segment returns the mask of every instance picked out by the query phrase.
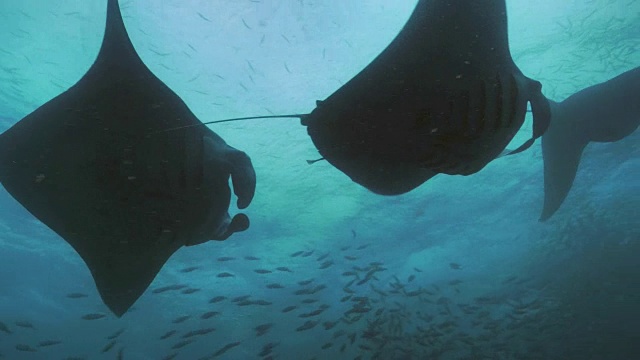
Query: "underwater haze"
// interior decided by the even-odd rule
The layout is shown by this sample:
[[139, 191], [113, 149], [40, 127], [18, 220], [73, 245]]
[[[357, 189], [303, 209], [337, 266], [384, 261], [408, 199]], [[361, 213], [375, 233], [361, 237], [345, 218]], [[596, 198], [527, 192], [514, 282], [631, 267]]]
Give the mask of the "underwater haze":
[[[389, 197], [372, 194], [325, 161], [307, 164], [320, 156], [299, 120], [282, 118], [215, 124], [209, 128], [250, 156], [258, 176], [255, 197], [246, 211], [252, 227], [225, 240], [181, 248], [164, 266], [147, 291], [123, 317], [117, 319], [102, 302], [88, 268], [71, 246], [22, 207], [4, 188], [0, 190], [0, 359], [598, 359], [640, 359], [640, 132], [613, 143], [590, 143], [584, 151], [574, 186], [559, 211], [547, 222], [538, 222], [544, 198], [541, 141], [522, 153], [494, 160], [479, 173], [469, 176], [439, 175], [407, 194]], [[391, 42], [412, 13], [416, 0], [120, 0], [121, 11], [134, 47], [152, 72], [178, 94], [201, 121], [259, 115], [307, 113], [355, 75]], [[510, 48], [515, 62], [525, 75], [541, 82], [545, 97], [558, 101], [640, 65], [640, 0], [507, 0]], [[0, 131], [4, 131], [79, 80], [95, 60], [104, 31], [106, 0], [5, 0], [0, 2]], [[528, 113], [525, 124], [507, 148], [515, 148], [531, 136], [532, 119]]]

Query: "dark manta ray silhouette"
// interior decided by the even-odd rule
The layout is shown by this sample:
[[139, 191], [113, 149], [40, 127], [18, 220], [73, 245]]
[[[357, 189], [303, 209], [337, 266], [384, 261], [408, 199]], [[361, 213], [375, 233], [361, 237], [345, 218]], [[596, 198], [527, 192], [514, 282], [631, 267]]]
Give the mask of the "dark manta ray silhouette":
[[389, 46], [363, 70], [324, 101], [318, 102], [316, 109], [301, 119], [314, 143], [323, 157], [358, 183], [378, 194], [393, 195], [408, 192], [439, 173], [454, 175], [469, 175], [479, 171], [492, 160], [499, 156], [524, 122], [528, 102], [530, 101], [534, 119], [533, 138], [514, 151], [519, 152], [530, 146], [546, 129], [550, 121], [549, 104], [542, 94], [540, 83], [525, 77], [512, 60], [508, 45], [505, 0], [420, 0], [403, 28]]
[[180, 98], [150, 72], [138, 56], [126, 32], [117, 0], [108, 0], [106, 28], [102, 46], [95, 62], [79, 82], [27, 116], [0, 136], [0, 180], [9, 193], [34, 215], [68, 242], [80, 255], [90, 270], [103, 300], [116, 315], [121, 316], [142, 294], [171, 255], [183, 245], [194, 245], [210, 240], [224, 240], [234, 233], [249, 228], [247, 215], [237, 214], [231, 220], [228, 213], [231, 195], [229, 181], [231, 177], [239, 209], [247, 208], [254, 194], [255, 173], [248, 155], [226, 144], [219, 136], [204, 126], [194, 126], [171, 132], [160, 131], [171, 127], [202, 124]]
[[603, 83], [589, 87], [558, 103], [551, 101], [552, 122], [548, 130], [542, 137], [542, 146], [544, 162], [544, 184], [545, 194], [543, 210], [539, 220], [544, 221], [551, 217], [559, 208], [569, 192], [575, 178], [582, 152], [589, 142], [612, 142], [617, 141], [633, 133], [640, 124], [640, 66]]

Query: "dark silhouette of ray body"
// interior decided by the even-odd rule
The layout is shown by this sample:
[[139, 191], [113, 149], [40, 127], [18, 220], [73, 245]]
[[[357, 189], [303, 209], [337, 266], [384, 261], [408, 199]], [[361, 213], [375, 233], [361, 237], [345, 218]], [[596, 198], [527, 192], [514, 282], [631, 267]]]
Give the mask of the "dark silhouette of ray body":
[[117, 0], [108, 0], [106, 28], [102, 46], [94, 64], [79, 82], [20, 121], [0, 136], [0, 180], [9, 193], [35, 216], [69, 243], [84, 260], [92, 274], [103, 300], [116, 315], [121, 316], [142, 294], [171, 255], [182, 246], [198, 244], [212, 239], [224, 240], [234, 232], [245, 230], [250, 225], [247, 216], [239, 213], [231, 219], [228, 213], [231, 197], [230, 176], [240, 209], [250, 205], [255, 189], [255, 172], [247, 155], [229, 146], [216, 134], [204, 126], [194, 126], [173, 132], [162, 132], [165, 128], [201, 124], [181, 99], [149, 71], [138, 56], [126, 32]]
[[542, 95], [540, 83], [525, 77], [512, 60], [508, 45], [505, 0], [420, 0], [407, 23], [389, 46], [361, 72], [316, 107], [309, 115], [302, 116], [302, 122], [322, 156], [354, 181], [379, 194], [392, 195], [408, 192], [437, 174], [468, 175], [478, 172], [489, 162], [500, 155], [524, 122], [528, 101], [531, 105], [534, 119], [533, 137], [513, 153], [522, 151], [544, 132], [550, 121], [549, 101]]

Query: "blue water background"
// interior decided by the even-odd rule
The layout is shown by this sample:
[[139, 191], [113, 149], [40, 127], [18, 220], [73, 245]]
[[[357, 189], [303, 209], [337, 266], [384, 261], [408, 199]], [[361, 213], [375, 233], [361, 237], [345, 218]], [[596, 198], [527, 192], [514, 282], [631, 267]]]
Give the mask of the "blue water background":
[[[252, 228], [223, 242], [214, 242], [179, 250], [160, 272], [150, 289], [178, 283], [202, 290], [190, 296], [175, 292], [143, 295], [130, 313], [119, 319], [112, 316], [93, 322], [79, 318], [88, 312], [106, 313], [86, 266], [71, 247], [22, 208], [4, 189], [0, 190], [0, 318], [14, 333], [0, 333], [0, 359], [61, 359], [71, 356], [113, 360], [121, 347], [126, 359], [160, 359], [177, 351], [179, 359], [199, 359], [236, 340], [242, 343], [219, 358], [255, 359], [265, 344], [276, 343], [272, 357], [279, 359], [367, 359], [374, 354], [359, 345], [376, 348], [377, 344], [360, 336], [376, 316], [369, 314], [353, 324], [341, 323], [331, 330], [294, 331], [306, 321], [297, 315], [326, 303], [330, 308], [317, 318], [323, 322], [338, 320], [351, 304], [340, 302], [348, 279], [342, 273], [378, 260], [388, 269], [377, 274], [374, 287], [388, 291], [396, 276], [407, 290], [429, 289], [436, 294], [431, 303], [400, 294], [379, 295], [368, 286], [357, 287], [357, 295], [377, 301], [375, 308], [401, 309], [402, 316], [388, 315], [387, 321], [401, 324], [402, 330], [385, 325], [388, 347], [401, 348], [385, 358], [422, 359], [425, 352], [443, 349], [438, 359], [470, 359], [473, 349], [494, 359], [631, 359], [640, 352], [640, 220], [640, 152], [638, 131], [618, 143], [588, 145], [572, 190], [559, 212], [547, 223], [539, 223], [543, 192], [540, 142], [520, 155], [498, 159], [474, 176], [438, 176], [412, 192], [398, 197], [382, 197], [369, 193], [324, 161], [310, 166], [305, 160], [319, 157], [304, 128], [294, 119], [277, 119], [215, 125], [212, 129], [230, 144], [250, 154], [258, 176], [256, 196], [248, 211]], [[124, 19], [135, 47], [150, 69], [180, 96], [202, 121], [241, 116], [307, 112], [363, 68], [393, 39], [410, 14], [416, 1], [378, 0], [264, 0], [260, 1], [130, 0], [121, 2]], [[542, 82], [544, 95], [558, 101], [583, 88], [609, 79], [640, 64], [640, 0], [521, 1], [509, 0], [508, 4], [510, 45], [515, 62], [526, 75]], [[0, 129], [4, 130], [76, 82], [93, 62], [100, 44], [105, 16], [105, 0], [7, 1], [0, 2]], [[281, 308], [301, 301], [293, 292], [306, 278], [328, 287], [313, 296], [319, 301], [283, 315]], [[452, 329], [427, 348], [414, 342], [421, 329], [439, 326], [452, 319]], [[215, 295], [245, 296], [271, 301], [273, 305], [240, 307], [228, 301], [213, 305], [207, 301]], [[170, 349], [186, 331], [209, 326], [217, 329], [178, 351]], [[54, 338], [63, 343], [30, 353], [17, 351], [16, 344], [33, 345]], [[108, 335], [125, 328], [113, 349], [102, 354]], [[254, 269], [287, 266], [293, 273], [255, 274]], [[531, 135], [530, 116], [511, 148]], [[321, 271], [317, 258], [327, 252], [334, 265]], [[275, 324], [266, 335], [257, 337], [253, 327], [266, 323]], [[198, 317], [208, 310], [222, 314], [206, 322]], [[164, 342], [158, 338], [170, 328], [180, 332]], [[289, 257], [298, 250], [315, 251], [310, 257]], [[178, 326], [171, 320], [185, 314], [193, 317]], [[68, 299], [71, 291], [89, 294], [85, 299]], [[521, 304], [537, 304], [522, 313], [513, 313]], [[466, 314], [460, 304], [479, 307], [473, 314]], [[14, 325], [18, 321], [31, 321], [35, 330]], [[270, 282], [280, 282], [286, 289], [265, 289]], [[235, 278], [216, 278], [222, 270], [236, 274]], [[215, 260], [224, 255], [238, 258], [225, 264]], [[346, 336], [355, 331], [359, 339], [351, 346]], [[434, 316], [430, 323], [419, 319], [417, 313]], [[196, 272], [181, 273], [187, 266], [200, 266]], [[341, 328], [347, 335], [332, 337]], [[243, 260], [251, 254], [261, 260]], [[442, 311], [445, 302], [453, 314]]]

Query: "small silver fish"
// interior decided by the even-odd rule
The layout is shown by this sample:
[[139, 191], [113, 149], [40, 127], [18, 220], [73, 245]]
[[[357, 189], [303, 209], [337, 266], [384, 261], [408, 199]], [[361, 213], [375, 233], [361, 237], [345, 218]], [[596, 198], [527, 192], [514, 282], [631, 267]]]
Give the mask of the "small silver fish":
[[29, 345], [23, 344], [18, 344], [15, 346], [16, 350], [23, 352], [37, 352], [37, 350]]
[[219, 312], [215, 311], [210, 311], [201, 315], [200, 318], [204, 320], [211, 318], [219, 314]]
[[86, 314], [81, 317], [84, 320], [95, 320], [104, 318], [106, 315], [99, 313], [88, 313], [90, 314]]
[[265, 334], [272, 328], [274, 324], [272, 323], [264, 323], [266, 324], [261, 324], [255, 327], [254, 326], [255, 333], [256, 331], [256, 336], [261, 336]]
[[239, 343], [241, 342], [232, 342], [228, 344], [227, 344], [220, 349], [214, 353], [213, 353], [211, 357], [214, 358], [219, 356], [223, 354], [233, 348], [241, 344]]
[[88, 297], [88, 295], [83, 293], [75, 292], [74, 292], [66, 295], [67, 298], [75, 299], [84, 298]]
[[225, 296], [215, 296], [209, 300], [209, 303], [215, 303], [220, 302], [228, 298]]
[[181, 323], [191, 318], [191, 316], [189, 315], [183, 315], [185, 316], [180, 316], [176, 318], [172, 321], [172, 323], [177, 324]]
[[124, 328], [122, 329], [120, 329], [111, 335], [107, 337], [108, 340], [112, 340], [115, 339], [121, 335], [125, 330]]
[[104, 348], [100, 351], [103, 353], [105, 353], [109, 351], [115, 346], [116, 342], [116, 340], [112, 340], [104, 346]]
[[61, 341], [57, 340], [45, 340], [38, 343], [39, 348], [40, 347], [46, 347], [55, 345], [60, 344], [61, 344]]
[[187, 295], [195, 293], [201, 290], [198, 288], [188, 288], [180, 292], [183, 294], [185, 294]]
[[233, 302], [240, 302], [249, 299], [251, 295], [244, 295], [236, 297], [231, 300]]
[[302, 331], [308, 330], [313, 328], [320, 322], [318, 321], [312, 321], [308, 320], [302, 325], [296, 328], [295, 330], [299, 332]]
[[187, 340], [183, 340], [177, 343], [172, 346], [172, 349], [176, 350], [184, 347], [192, 343], [195, 340], [189, 339]]
[[164, 340], [170, 337], [176, 333], [178, 332], [175, 330], [171, 330], [160, 336], [161, 341], [162, 340]]
[[17, 326], [25, 328], [35, 329], [34, 325], [28, 321], [16, 321], [15, 324]]
[[5, 323], [1, 322], [0, 323], [0, 331], [4, 332], [8, 334], [11, 334], [12, 332]]
[[199, 266], [192, 266], [190, 267], [184, 268], [180, 270], [178, 270], [182, 273], [189, 273], [194, 271], [200, 268]]

